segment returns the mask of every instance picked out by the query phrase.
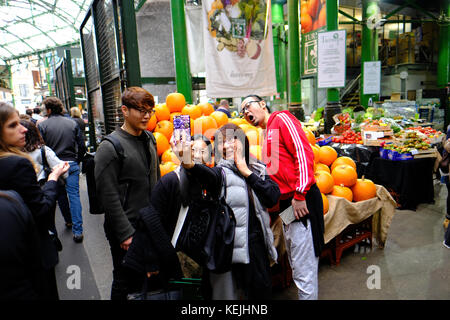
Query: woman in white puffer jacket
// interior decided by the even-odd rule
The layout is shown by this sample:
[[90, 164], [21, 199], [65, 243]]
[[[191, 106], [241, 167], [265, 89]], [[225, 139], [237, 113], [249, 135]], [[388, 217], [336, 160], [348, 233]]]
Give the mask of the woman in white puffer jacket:
[[243, 130], [232, 123], [228, 123], [220, 128], [215, 135], [215, 155], [216, 165], [223, 170], [226, 176], [226, 202], [233, 210], [236, 220], [236, 224], [232, 264], [232, 271], [220, 274], [209, 273], [210, 282], [212, 287], [212, 299], [232, 300], [245, 299], [271, 299], [271, 282], [270, 263], [277, 261], [277, 253], [273, 243], [273, 236], [270, 226], [270, 217], [266, 209], [274, 206], [278, 201], [280, 194], [278, 185], [270, 179], [266, 173], [265, 166], [254, 158], [250, 159], [249, 148], [249, 143]]

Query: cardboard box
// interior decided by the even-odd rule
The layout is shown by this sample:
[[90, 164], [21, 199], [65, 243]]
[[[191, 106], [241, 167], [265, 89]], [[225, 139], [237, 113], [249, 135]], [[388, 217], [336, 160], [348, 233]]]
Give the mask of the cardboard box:
[[396, 101], [401, 100], [401, 93], [396, 92], [392, 92], [394, 93], [391, 93], [391, 100]]

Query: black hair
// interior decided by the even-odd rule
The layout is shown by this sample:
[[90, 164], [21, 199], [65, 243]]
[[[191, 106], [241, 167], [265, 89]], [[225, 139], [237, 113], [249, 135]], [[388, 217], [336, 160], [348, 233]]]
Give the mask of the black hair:
[[28, 130], [25, 134], [26, 146], [25, 144], [24, 150], [27, 152], [31, 152], [43, 146], [45, 143], [41, 135], [39, 130], [36, 125], [32, 122], [27, 120], [20, 120], [20, 124], [26, 128]]
[[[251, 97], [256, 98], [258, 102], [263, 101], [265, 100], [263, 99], [258, 95], [254, 94], [251, 94], [244, 97], [242, 101], [243, 101], [248, 98]], [[271, 111], [269, 107], [266, 102], [265, 108], [266, 107], [269, 113], [271, 113]]]

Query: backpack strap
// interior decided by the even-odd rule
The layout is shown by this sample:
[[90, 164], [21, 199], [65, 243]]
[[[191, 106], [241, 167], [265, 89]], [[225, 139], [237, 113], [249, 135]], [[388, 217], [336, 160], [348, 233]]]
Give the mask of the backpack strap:
[[221, 169], [222, 177], [223, 177], [222, 184], [222, 188], [219, 199], [220, 198], [222, 198], [226, 200], [227, 192], [227, 185], [226, 174], [223, 168], [219, 168]]
[[110, 135], [105, 136], [103, 140], [106, 140], [110, 142], [113, 146], [117, 154], [121, 160], [125, 158], [124, 150], [118, 138], [113, 135], [110, 134]]

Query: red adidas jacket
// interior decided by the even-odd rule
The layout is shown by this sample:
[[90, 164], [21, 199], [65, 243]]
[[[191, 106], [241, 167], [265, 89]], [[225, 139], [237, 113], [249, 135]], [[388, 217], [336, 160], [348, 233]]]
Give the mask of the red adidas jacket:
[[305, 196], [311, 186], [315, 183], [314, 172], [314, 153], [298, 119], [288, 111], [278, 111], [271, 114], [268, 121], [262, 154], [264, 163], [267, 165], [267, 171], [270, 176], [279, 186], [281, 193], [281, 199], [285, 199], [293, 196], [296, 200], [305, 200]]

